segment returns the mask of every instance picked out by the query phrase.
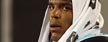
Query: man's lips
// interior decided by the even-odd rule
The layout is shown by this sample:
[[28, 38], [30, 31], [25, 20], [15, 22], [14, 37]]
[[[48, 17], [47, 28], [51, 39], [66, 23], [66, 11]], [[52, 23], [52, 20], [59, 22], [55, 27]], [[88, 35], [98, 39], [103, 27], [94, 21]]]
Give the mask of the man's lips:
[[51, 24], [50, 26], [50, 30], [53, 31], [60, 30], [61, 28], [61, 26], [56, 24]]

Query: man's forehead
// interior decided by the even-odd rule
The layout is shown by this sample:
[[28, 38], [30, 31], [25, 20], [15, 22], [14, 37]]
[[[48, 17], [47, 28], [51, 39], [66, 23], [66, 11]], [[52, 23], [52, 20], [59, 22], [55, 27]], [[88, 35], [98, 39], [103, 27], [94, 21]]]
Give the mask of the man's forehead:
[[72, 2], [72, 0], [49, 0], [49, 2], [55, 1], [55, 2], [59, 1], [64, 2]]

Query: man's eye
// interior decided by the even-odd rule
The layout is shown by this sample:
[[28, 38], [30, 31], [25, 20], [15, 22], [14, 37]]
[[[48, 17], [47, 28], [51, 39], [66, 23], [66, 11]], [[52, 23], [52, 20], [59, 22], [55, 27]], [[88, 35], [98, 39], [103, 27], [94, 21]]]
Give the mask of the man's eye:
[[71, 7], [66, 6], [62, 8], [64, 9], [62, 10], [71, 10]]
[[54, 9], [54, 6], [49, 6], [49, 9], [52, 10]]

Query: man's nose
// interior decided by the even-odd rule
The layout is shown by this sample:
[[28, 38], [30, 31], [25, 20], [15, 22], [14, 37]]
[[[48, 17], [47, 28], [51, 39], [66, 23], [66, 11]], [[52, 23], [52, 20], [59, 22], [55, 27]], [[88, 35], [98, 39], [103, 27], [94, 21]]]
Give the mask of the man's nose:
[[51, 18], [57, 18], [55, 19], [61, 18], [61, 11], [59, 10], [54, 10], [51, 14]]

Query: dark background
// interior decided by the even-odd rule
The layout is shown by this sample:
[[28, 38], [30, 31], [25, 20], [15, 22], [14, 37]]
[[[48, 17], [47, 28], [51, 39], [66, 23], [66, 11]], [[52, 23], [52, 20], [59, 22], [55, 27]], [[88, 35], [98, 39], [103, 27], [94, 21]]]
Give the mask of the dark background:
[[48, 1], [49, 0], [13, 0], [13, 27], [14, 25], [13, 30], [13, 34], [14, 38], [13, 39], [14, 41], [12, 42], [37, 42], [38, 40], [39, 35], [42, 23], [45, 11], [47, 7]]

